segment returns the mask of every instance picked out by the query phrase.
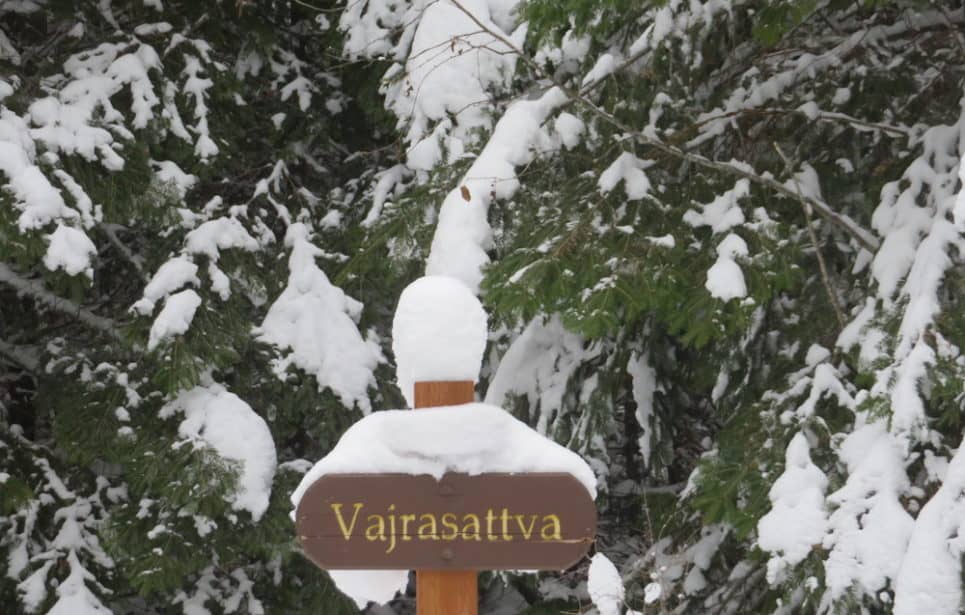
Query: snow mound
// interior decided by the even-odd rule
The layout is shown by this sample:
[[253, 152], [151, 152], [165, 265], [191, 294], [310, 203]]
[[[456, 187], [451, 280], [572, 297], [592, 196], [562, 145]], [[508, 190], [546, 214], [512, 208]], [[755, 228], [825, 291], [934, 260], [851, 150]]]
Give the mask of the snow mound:
[[492, 241], [492, 230], [487, 219], [488, 207], [495, 199], [510, 199], [521, 184], [514, 169], [531, 161], [537, 149], [548, 149], [548, 144], [541, 142], [545, 135], [541, 128], [548, 115], [567, 100], [565, 96], [558, 88], [551, 88], [538, 99], [517, 101], [510, 105], [496, 125], [490, 138], [458, 186], [447, 195], [439, 211], [437, 224], [426, 265], [426, 273], [430, 275], [449, 275], [465, 282], [473, 291], [477, 291], [482, 278], [481, 267], [490, 262], [487, 253]]
[[347, 430], [333, 450], [307, 473], [290, 498], [295, 508], [310, 485], [324, 475], [352, 473], [399, 473], [415, 475], [429, 474], [439, 480], [447, 471], [473, 475], [489, 472], [516, 473], [541, 472], [562, 472], [571, 474], [580, 481], [592, 497], [596, 496], [596, 479], [592, 470], [579, 455], [543, 436], [499, 407], [481, 403], [454, 405], [418, 410], [389, 410], [375, 413], [363, 418]]
[[900, 501], [909, 493], [910, 483], [905, 470], [905, 456], [901, 442], [888, 431], [884, 421], [864, 423], [864, 417], [859, 415], [854, 430], [841, 444], [839, 457], [847, 466], [849, 476], [844, 486], [828, 496], [827, 503], [835, 508], [829, 518], [828, 533], [824, 536], [823, 545], [829, 552], [825, 564], [825, 583], [832, 600], [838, 600], [856, 587], [865, 594], [875, 595], [887, 586], [888, 580], [897, 578], [915, 523]]
[[895, 583], [895, 614], [899, 615], [959, 613], [962, 604], [961, 559], [965, 549], [965, 468], [965, 445], [960, 447], [949, 465], [943, 485], [925, 505], [918, 516]]
[[148, 315], [152, 313], [157, 302], [185, 285], [190, 284], [200, 287], [200, 281], [197, 276], [198, 266], [186, 257], [181, 256], [167, 261], [159, 268], [145, 288], [143, 294], [143, 298], [133, 305], [132, 309], [142, 315]]
[[623, 180], [628, 201], [633, 201], [642, 199], [649, 193], [651, 185], [649, 180], [644, 171], [652, 163], [640, 159], [628, 152], [623, 152], [599, 177], [598, 186], [601, 193], [606, 194], [610, 192]]
[[621, 615], [621, 609], [625, 596], [625, 592], [621, 576], [612, 562], [603, 553], [596, 553], [591, 560], [588, 575], [587, 590], [593, 603], [600, 615]]
[[772, 508], [758, 523], [758, 546], [773, 555], [767, 565], [767, 578], [771, 585], [779, 581], [786, 568], [795, 566], [807, 557], [814, 545], [821, 544], [828, 526], [828, 516], [825, 507], [825, 493], [828, 483], [827, 476], [811, 461], [807, 439], [800, 431], [792, 439], [786, 451], [786, 466], [784, 472], [773, 485], [769, 493]]
[[705, 286], [712, 296], [726, 302], [732, 299], [742, 298], [747, 295], [746, 283], [741, 269], [734, 259], [738, 257], [745, 257], [749, 254], [746, 242], [738, 235], [731, 233], [726, 236], [717, 247], [718, 259], [708, 271]]
[[272, 305], [261, 326], [255, 330], [258, 339], [290, 352], [273, 363], [274, 372], [282, 379], [291, 364], [315, 376], [320, 388], [329, 387], [348, 408], [357, 404], [364, 413], [371, 410], [367, 389], [376, 385], [373, 371], [383, 358], [377, 342], [363, 339], [356, 324], [363, 306], [331, 283], [314, 261], [322, 251], [311, 243], [310, 231], [302, 222], [289, 226], [285, 241], [291, 248], [289, 263], [290, 276], [286, 288]]
[[263, 419], [244, 401], [218, 384], [210, 383], [183, 392], [160, 410], [159, 415], [163, 420], [181, 411], [185, 417], [178, 427], [179, 435], [191, 442], [211, 447], [226, 461], [239, 463], [239, 472], [237, 490], [230, 498], [233, 510], [249, 510], [255, 522], [259, 521], [268, 507], [273, 479], [277, 463], [275, 446], [269, 428]]
[[68, 275], [73, 276], [82, 273], [92, 280], [93, 276], [93, 269], [91, 261], [97, 251], [95, 246], [88, 236], [81, 230], [58, 223], [57, 229], [48, 237], [49, 243], [43, 261], [46, 268], [52, 271], [63, 269]]
[[197, 309], [201, 304], [201, 298], [194, 290], [188, 289], [169, 296], [162, 310], [152, 324], [149, 335], [148, 350], [154, 350], [160, 343], [169, 338], [186, 333], [190, 327]]
[[468, 287], [457, 279], [445, 276], [426, 276], [415, 281], [402, 292], [393, 322], [393, 349], [396, 358], [398, 384], [408, 404], [414, 406], [414, 383], [421, 381], [455, 381], [468, 380], [477, 381], [487, 340], [487, 316], [479, 301]]
[[[418, 410], [388, 410], [366, 416], [347, 430], [333, 450], [307, 473], [291, 496], [292, 505], [296, 510], [303, 495], [314, 482], [327, 474], [366, 473], [398, 473], [416, 475], [430, 474], [439, 480], [447, 471], [474, 475], [486, 472], [518, 473], [531, 472], [561, 472], [570, 474], [580, 481], [592, 497], [596, 497], [596, 478], [591, 468], [579, 455], [541, 435], [500, 408], [481, 403]], [[383, 603], [392, 598], [397, 590], [406, 586], [408, 571], [331, 571], [330, 576], [341, 591], [353, 599], [362, 609], [369, 601]]]

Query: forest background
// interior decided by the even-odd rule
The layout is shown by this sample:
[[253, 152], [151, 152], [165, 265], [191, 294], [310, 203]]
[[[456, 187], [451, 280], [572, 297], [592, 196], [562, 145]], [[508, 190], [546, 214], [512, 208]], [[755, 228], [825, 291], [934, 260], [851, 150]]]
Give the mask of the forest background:
[[[965, 9], [960, 2], [900, 0], [294, 0], [229, 2], [0, 0], [0, 536], [2, 609], [17, 613], [349, 613], [358, 611], [297, 551], [287, 498], [306, 470], [363, 414], [405, 405], [395, 381], [389, 328], [400, 290], [424, 272], [456, 276], [478, 293], [490, 315], [490, 337], [478, 394], [585, 457], [598, 475], [601, 525], [595, 548], [616, 563], [627, 591], [618, 605], [649, 613], [958, 613], [962, 600], [965, 505], [965, 453], [960, 448], [965, 402], [962, 154], [965, 150]], [[563, 573], [483, 575], [484, 612], [589, 613], [586, 562]], [[410, 613], [412, 596], [401, 595], [387, 608]]]

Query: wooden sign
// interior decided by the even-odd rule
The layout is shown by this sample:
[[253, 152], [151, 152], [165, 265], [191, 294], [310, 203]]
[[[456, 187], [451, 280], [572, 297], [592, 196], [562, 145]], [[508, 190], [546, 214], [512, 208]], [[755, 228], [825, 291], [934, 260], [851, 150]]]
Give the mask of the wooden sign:
[[459, 570], [504, 569], [566, 569], [584, 556], [594, 539], [596, 530], [596, 507], [585, 488], [569, 473], [535, 473], [531, 474], [447, 474], [439, 481], [429, 475], [383, 474], [343, 474], [323, 476], [310, 487], [302, 497], [296, 513], [297, 532], [305, 554], [315, 563], [324, 569], [443, 569]]

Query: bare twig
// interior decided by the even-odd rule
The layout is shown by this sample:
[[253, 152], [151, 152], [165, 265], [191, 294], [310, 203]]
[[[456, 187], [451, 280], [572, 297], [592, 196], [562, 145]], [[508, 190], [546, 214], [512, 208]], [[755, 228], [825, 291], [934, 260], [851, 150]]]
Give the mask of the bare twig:
[[[814, 227], [810, 209], [806, 204], [802, 208], [805, 216], [807, 229], [811, 242], [814, 247], [823, 284], [838, 321], [840, 330], [844, 328], [846, 323], [842, 308], [831, 284], [829, 274]], [[800, 187], [797, 178], [794, 174], [792, 164], [776, 142], [772, 142], [773, 146], [785, 164], [788, 173], [800, 193]]]

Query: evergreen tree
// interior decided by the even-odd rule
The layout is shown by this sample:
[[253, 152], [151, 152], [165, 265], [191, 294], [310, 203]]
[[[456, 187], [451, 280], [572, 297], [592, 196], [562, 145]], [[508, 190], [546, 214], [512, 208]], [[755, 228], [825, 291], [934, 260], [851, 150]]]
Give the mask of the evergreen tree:
[[591, 596], [600, 612], [957, 612], [962, 600], [962, 421], [965, 399], [962, 155], [965, 150], [965, 9], [959, 1], [404, 0], [117, 3], [0, 0], [0, 433], [0, 549], [7, 561], [0, 597], [18, 613], [350, 613], [356, 609], [297, 551], [287, 497], [304, 473], [361, 414], [404, 405], [393, 380], [390, 323], [400, 289], [423, 272], [452, 275], [477, 290], [490, 312], [491, 338], [480, 393], [589, 459], [600, 480], [601, 529], [595, 549], [615, 560], [626, 589], [611, 601], [598, 598], [609, 568], [583, 565], [563, 573], [485, 576], [492, 597], [505, 582], [532, 613], [573, 612]]

